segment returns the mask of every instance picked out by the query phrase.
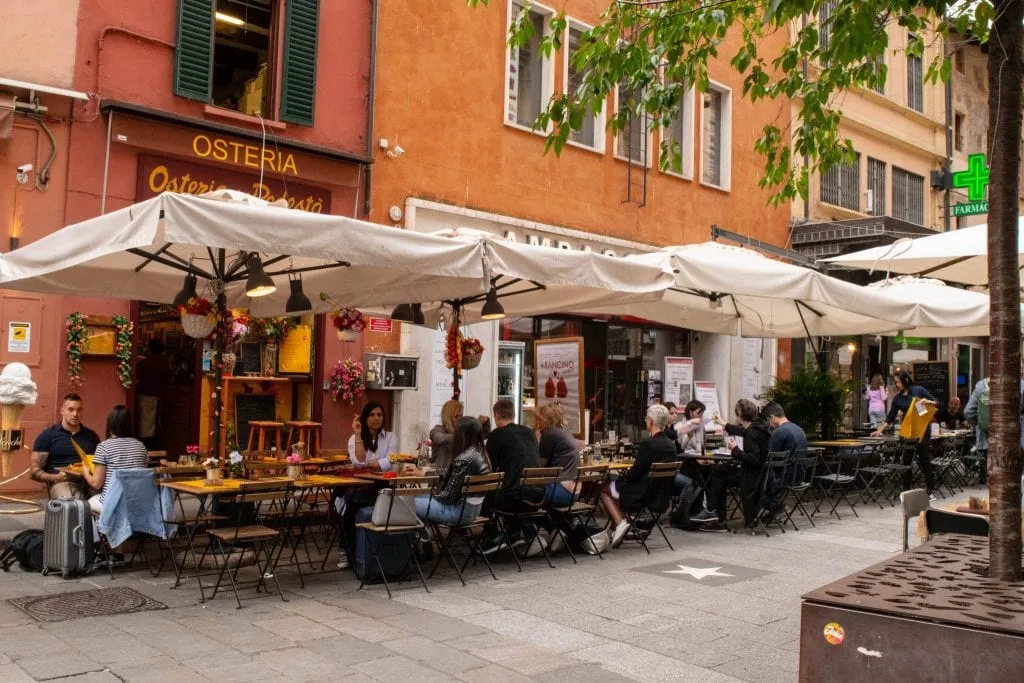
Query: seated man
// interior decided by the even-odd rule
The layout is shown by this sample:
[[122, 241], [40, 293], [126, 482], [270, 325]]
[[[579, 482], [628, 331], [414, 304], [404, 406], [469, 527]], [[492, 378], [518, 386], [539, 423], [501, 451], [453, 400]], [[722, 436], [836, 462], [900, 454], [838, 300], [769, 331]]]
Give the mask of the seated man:
[[964, 412], [961, 408], [961, 402], [959, 397], [954, 396], [949, 399], [948, 406], [936, 412], [933, 418], [934, 422], [949, 430], [954, 430], [966, 423], [966, 417]]
[[83, 409], [82, 398], [76, 393], [69, 393], [64, 397], [61, 409], [61, 420], [42, 432], [34, 442], [30, 475], [33, 480], [47, 484], [50, 498], [82, 498], [84, 494], [82, 482], [69, 479], [67, 474], [57, 471], [57, 467], [66, 467], [80, 461], [72, 440], [87, 454], [94, 454], [100, 440], [94, 431], [82, 425], [81, 420]]
[[618, 547], [631, 527], [622, 512], [622, 508], [631, 509], [642, 501], [649, 488], [651, 465], [656, 462], [673, 461], [677, 459], [675, 444], [664, 432], [669, 420], [669, 411], [662, 405], [656, 404], [647, 409], [646, 428], [651, 438], [641, 443], [637, 449], [633, 464], [625, 473], [606, 487], [602, 492], [600, 498], [602, 505], [615, 525], [612, 535], [612, 547]]
[[[522, 491], [519, 482], [523, 468], [539, 468], [539, 445], [532, 429], [515, 423], [515, 407], [510, 400], [498, 400], [493, 407], [495, 428], [487, 438], [486, 449], [491, 462], [492, 471], [504, 473], [502, 488], [492, 500], [486, 500], [482, 514], [490, 517], [490, 511], [495, 508], [505, 511], [517, 511], [521, 501], [541, 503], [544, 496], [544, 489]], [[502, 542], [501, 535], [492, 522], [484, 552], [489, 554], [499, 549]]]

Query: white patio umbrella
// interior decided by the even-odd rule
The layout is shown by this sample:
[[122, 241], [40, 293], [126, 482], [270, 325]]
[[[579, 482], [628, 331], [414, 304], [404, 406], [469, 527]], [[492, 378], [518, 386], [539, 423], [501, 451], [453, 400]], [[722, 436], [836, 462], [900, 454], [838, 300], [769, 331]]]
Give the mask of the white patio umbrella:
[[558, 249], [509, 241], [501, 237], [467, 228], [458, 228], [432, 233], [454, 243], [478, 243], [484, 249], [486, 268], [490, 276], [491, 288], [486, 294], [463, 297], [438, 297], [433, 304], [423, 307], [427, 325], [435, 324], [443, 308], [458, 307], [459, 322], [466, 323], [495, 317], [498, 311], [507, 316], [533, 316], [609, 305], [618, 303], [653, 302], [661, 299], [674, 282], [673, 274], [661, 264], [653, 264], [602, 255], [595, 252]]
[[912, 320], [913, 326], [899, 331], [920, 337], [944, 337], [989, 336], [989, 298], [987, 294], [950, 286], [938, 280], [902, 276], [870, 284], [867, 288], [902, 301], [916, 302]]
[[[970, 285], [988, 285], [987, 258], [987, 225], [979, 225], [952, 231], [912, 239], [902, 239], [890, 245], [882, 246], [822, 260], [825, 262], [848, 268], [884, 271], [899, 274], [917, 275]], [[1019, 221], [1018, 253], [1020, 266], [1024, 268], [1024, 216]]]
[[750, 337], [804, 337], [849, 334], [872, 334], [893, 331], [906, 327], [912, 319], [914, 305], [797, 265], [770, 259], [752, 250], [710, 242], [700, 244], [667, 247], [652, 253], [632, 255], [621, 259], [663, 268], [675, 272], [675, 284], [660, 301], [584, 309], [587, 313], [627, 315], [701, 331]]
[[[181, 302], [190, 287], [209, 288], [217, 310], [224, 315], [228, 306], [247, 307], [255, 317], [323, 310], [333, 305], [358, 306], [428, 300], [435, 297], [464, 297], [485, 292], [489, 284], [484, 267], [483, 248], [479, 243], [452, 241], [335, 216], [323, 216], [270, 205], [254, 197], [226, 190], [200, 197], [166, 193], [118, 211], [72, 225], [0, 257], [0, 288], [64, 295], [145, 300], [163, 303]], [[222, 335], [215, 335], [214, 417], [222, 415], [221, 372]], [[288, 281], [301, 276], [305, 289], [304, 300], [292, 297], [304, 291]], [[213, 429], [213, 453], [220, 453], [220, 429]], [[318, 293], [325, 292], [331, 301], [322, 300]]]

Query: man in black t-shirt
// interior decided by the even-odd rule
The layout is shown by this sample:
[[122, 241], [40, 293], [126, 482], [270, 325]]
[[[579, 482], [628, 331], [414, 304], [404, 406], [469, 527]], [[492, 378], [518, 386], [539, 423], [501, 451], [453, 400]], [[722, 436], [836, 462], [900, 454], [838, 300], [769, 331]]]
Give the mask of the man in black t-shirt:
[[[504, 473], [502, 488], [494, 498], [486, 500], [482, 514], [486, 516], [495, 508], [506, 511], [516, 510], [523, 500], [541, 502], [545, 491], [538, 487], [520, 488], [519, 483], [523, 469], [540, 467], [538, 444], [534, 431], [529, 428], [515, 423], [515, 408], [511, 401], [500, 400], [493, 405], [495, 429], [490, 433], [486, 443], [486, 449], [491, 462], [492, 471]], [[485, 543], [485, 553], [493, 552], [501, 547], [501, 540], [496, 528], [488, 529], [490, 542]]]
[[82, 425], [81, 420], [83, 405], [81, 397], [76, 393], [69, 393], [64, 397], [61, 408], [61, 420], [39, 434], [34, 443], [30, 475], [33, 480], [48, 484], [49, 498], [54, 499], [68, 497], [83, 498], [82, 482], [69, 478], [67, 474], [57, 471], [57, 467], [66, 467], [80, 461], [72, 440], [87, 454], [94, 454], [100, 440], [94, 431]]

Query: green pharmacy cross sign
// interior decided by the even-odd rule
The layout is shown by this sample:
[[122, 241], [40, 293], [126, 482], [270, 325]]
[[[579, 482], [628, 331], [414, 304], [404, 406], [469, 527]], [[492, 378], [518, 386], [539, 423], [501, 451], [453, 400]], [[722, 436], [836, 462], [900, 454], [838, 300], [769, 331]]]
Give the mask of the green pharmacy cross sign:
[[952, 176], [952, 186], [955, 188], [966, 189], [969, 201], [965, 203], [959, 203], [954, 206], [954, 216], [964, 216], [988, 213], [987, 188], [989, 182], [990, 172], [985, 163], [985, 155], [980, 153], [968, 155], [968, 170], [956, 172]]

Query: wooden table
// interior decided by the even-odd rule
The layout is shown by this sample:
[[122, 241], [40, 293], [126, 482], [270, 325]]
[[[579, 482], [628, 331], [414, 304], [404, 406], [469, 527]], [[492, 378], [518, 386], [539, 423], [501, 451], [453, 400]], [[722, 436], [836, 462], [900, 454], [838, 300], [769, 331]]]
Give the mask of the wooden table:
[[298, 488], [327, 487], [364, 486], [367, 484], [366, 480], [354, 477], [349, 477], [326, 474], [311, 475], [305, 479], [293, 481], [293, 487]]
[[808, 444], [810, 446], [825, 448], [843, 448], [863, 446], [868, 442], [855, 439], [845, 439], [843, 440], [815, 441]]

